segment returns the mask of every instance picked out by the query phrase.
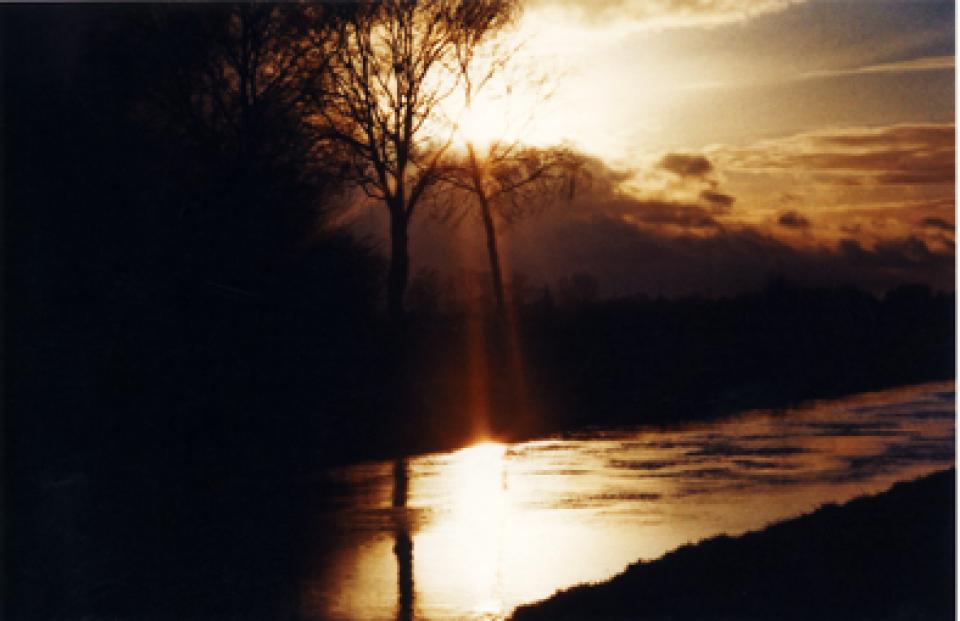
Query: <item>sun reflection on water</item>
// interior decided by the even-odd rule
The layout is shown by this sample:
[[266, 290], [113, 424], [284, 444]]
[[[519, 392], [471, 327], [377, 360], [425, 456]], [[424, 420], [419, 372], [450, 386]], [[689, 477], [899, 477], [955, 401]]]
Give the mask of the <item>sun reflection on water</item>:
[[454, 452], [340, 469], [328, 475], [351, 494], [333, 497], [319, 528], [328, 529], [332, 548], [318, 553], [318, 566], [305, 588], [304, 618], [343, 620], [412, 619], [504, 619], [519, 604], [545, 598], [560, 588], [610, 578], [634, 560], [655, 558], [680, 545], [721, 533], [736, 534], [810, 510], [825, 502], [840, 502], [952, 464], [954, 441], [953, 384], [904, 389], [815, 405], [783, 413], [752, 413], [725, 420], [673, 428], [594, 433], [580, 437], [542, 440], [510, 445], [486, 441]]
[[468, 520], [483, 523], [502, 521], [505, 512], [508, 508], [508, 490], [505, 457], [506, 447], [498, 443], [484, 442], [453, 453], [447, 467], [447, 478], [456, 497], [453, 502], [454, 510]]
[[443, 487], [448, 495], [448, 511], [416, 536], [417, 564], [425, 587], [432, 593], [441, 593], [446, 598], [464, 603], [477, 618], [500, 618], [504, 615], [502, 594], [503, 588], [502, 562], [504, 552], [506, 528], [511, 508], [507, 469], [506, 447], [500, 444], [485, 442], [452, 453], [442, 469]]

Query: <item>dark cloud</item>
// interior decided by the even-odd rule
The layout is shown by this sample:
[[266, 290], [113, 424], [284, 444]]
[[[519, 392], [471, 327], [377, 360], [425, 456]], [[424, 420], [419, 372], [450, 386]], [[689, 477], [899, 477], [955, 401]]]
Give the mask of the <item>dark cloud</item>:
[[[916, 228], [920, 218], [942, 216], [940, 211], [928, 211], [924, 203], [900, 216], [909, 226], [893, 223], [880, 242], [860, 230], [860, 221], [841, 221], [827, 231], [847, 230], [843, 241], [825, 239], [797, 247], [794, 236], [777, 237], [786, 228], [801, 229], [809, 224], [804, 216], [791, 208], [781, 212], [776, 226], [737, 223], [733, 195], [722, 191], [706, 166], [711, 161], [688, 155], [661, 160], [682, 173], [689, 173], [676, 188], [677, 196], [639, 197], [624, 190], [637, 178], [608, 168], [598, 161], [589, 162], [595, 181], [570, 201], [557, 201], [535, 216], [502, 226], [498, 235], [505, 272], [509, 275], [522, 274], [531, 285], [555, 284], [573, 274], [586, 273], [596, 279], [600, 297], [641, 293], [652, 295], [728, 295], [758, 287], [773, 274], [815, 285], [853, 284], [878, 293], [907, 282], [922, 282], [942, 291], [954, 289], [954, 246], [919, 234], [930, 229]], [[486, 260], [480, 223], [468, 217], [457, 228], [421, 217], [414, 220], [411, 236], [412, 275], [425, 268], [453, 273], [463, 270], [476, 272], [481, 288], [486, 286]], [[366, 214], [376, 220], [375, 227], [358, 230], [386, 240], [386, 220], [382, 208], [372, 207]]]
[[831, 133], [821, 133], [819, 140], [826, 145], [857, 148], [873, 148], [892, 144], [906, 147], [933, 148], [953, 148], [955, 141], [954, 125], [950, 124], [924, 124], [922, 125], [898, 125], [872, 130], [851, 130], [847, 131], [837, 130]]
[[623, 198], [603, 204], [603, 213], [607, 215], [619, 215], [626, 221], [639, 225], [644, 225], [652, 227], [663, 226], [686, 228], [714, 228], [720, 226], [713, 216], [714, 209], [699, 204], [682, 202], [674, 202], [663, 199], [644, 199]]
[[733, 205], [735, 198], [731, 195], [711, 189], [701, 191], [700, 198], [719, 211], [726, 211]]
[[954, 281], [954, 257], [952, 252], [931, 250], [922, 240], [911, 238], [888, 241], [869, 248], [854, 240], [846, 240], [839, 245], [822, 245], [810, 248], [795, 248], [772, 236], [750, 228], [717, 228], [668, 236], [654, 229], [641, 228], [621, 219], [598, 214], [591, 218], [565, 218], [557, 212], [530, 227], [511, 232], [506, 243], [511, 270], [524, 272], [541, 282], [554, 282], [565, 274], [586, 271], [597, 277], [602, 295], [641, 293], [653, 295], [725, 295], [755, 288], [773, 274], [816, 285], [854, 284], [879, 293], [906, 282], [922, 282], [941, 290], [952, 290]]
[[954, 154], [952, 149], [946, 149], [929, 152], [919, 152], [904, 148], [880, 148], [876, 150], [860, 153], [823, 152], [788, 156], [784, 158], [784, 165], [808, 170], [844, 173], [861, 173], [875, 176], [877, 182], [883, 184], [906, 184], [951, 183], [954, 177]]
[[811, 132], [780, 139], [764, 141], [748, 147], [719, 149], [715, 155], [727, 169], [753, 172], [817, 173], [819, 182], [830, 182], [842, 185], [948, 185], [955, 181], [955, 128], [953, 124], [926, 125], [898, 125], [875, 128], [856, 128]]
[[886, 185], [911, 185], [934, 184], [952, 184], [954, 181], [954, 170], [951, 158], [951, 166], [939, 165], [929, 170], [916, 170], [908, 172], [898, 172], [884, 173], [876, 177], [878, 183]]
[[702, 155], [698, 154], [690, 154], [672, 153], [664, 156], [659, 163], [659, 167], [682, 177], [694, 176], [695, 177], [702, 177], [713, 171], [713, 166], [709, 159]]
[[908, 270], [935, 269], [942, 259], [941, 255], [931, 250], [927, 245], [925, 241], [916, 237], [911, 236], [904, 238], [878, 242], [872, 250], [866, 250], [859, 241], [851, 239], [844, 239], [839, 242], [838, 249], [841, 256], [852, 265], [878, 269]]
[[780, 226], [788, 228], [802, 229], [810, 227], [810, 221], [803, 215], [795, 211], [787, 211], [780, 215], [777, 221]]
[[941, 218], [933, 217], [927, 217], [920, 221], [920, 225], [924, 227], [944, 230], [953, 232], [955, 228], [953, 224]]

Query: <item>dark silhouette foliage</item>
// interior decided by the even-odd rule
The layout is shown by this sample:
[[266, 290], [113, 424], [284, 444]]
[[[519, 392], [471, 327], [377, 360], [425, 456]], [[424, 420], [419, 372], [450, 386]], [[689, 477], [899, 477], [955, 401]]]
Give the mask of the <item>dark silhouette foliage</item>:
[[[238, 82], [208, 82], [201, 78], [242, 42], [229, 38], [239, 16], [251, 11], [288, 11], [288, 7], [213, 5], [117, 6], [5, 6], [2, 10], [4, 59], [4, 418], [6, 501], [17, 508], [5, 522], [5, 619], [77, 618], [89, 615], [131, 618], [148, 611], [160, 618], [209, 617], [238, 610], [254, 619], [271, 616], [290, 584], [305, 454], [323, 453], [323, 438], [346, 426], [344, 408], [363, 377], [383, 371], [372, 343], [383, 267], [373, 251], [347, 236], [323, 232], [324, 207], [338, 186], [324, 171], [324, 160], [297, 141], [295, 108], [270, 98], [237, 102]], [[218, 96], [235, 101], [232, 108], [214, 112], [207, 102]]]
[[927, 287], [913, 284], [892, 290], [882, 300], [853, 287], [816, 288], [774, 278], [760, 291], [722, 299], [694, 298], [664, 299], [628, 298], [583, 304], [574, 300], [589, 295], [589, 280], [581, 275], [582, 285], [575, 287], [576, 277], [560, 289], [565, 306], [553, 307], [545, 300], [525, 308], [525, 330], [532, 370], [552, 398], [551, 426], [574, 427], [585, 424], [700, 418], [747, 408], [773, 407], [810, 398], [830, 396], [931, 379], [946, 379], [954, 377], [954, 294], [934, 293]]

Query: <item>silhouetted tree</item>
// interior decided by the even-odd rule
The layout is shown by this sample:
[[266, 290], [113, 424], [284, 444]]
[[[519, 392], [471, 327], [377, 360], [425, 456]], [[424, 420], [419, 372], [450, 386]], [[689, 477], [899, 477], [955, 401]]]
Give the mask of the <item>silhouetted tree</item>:
[[463, 83], [457, 60], [468, 49], [495, 35], [499, 28], [515, 16], [517, 4], [512, 0], [386, 0], [378, 2], [366, 2], [342, 8], [331, 39], [316, 39], [316, 48], [330, 50], [330, 69], [319, 88], [325, 104], [317, 107], [316, 121], [329, 140], [346, 146], [352, 160], [341, 172], [359, 186], [367, 196], [383, 203], [389, 213], [391, 248], [387, 295], [389, 315], [397, 322], [403, 317], [403, 300], [409, 274], [408, 225], [426, 191], [438, 181], [442, 160], [450, 145], [452, 136], [439, 121], [442, 103]]
[[569, 308], [581, 308], [592, 304], [597, 301], [598, 285], [596, 278], [585, 272], [579, 272], [569, 276], [561, 278], [557, 284], [558, 294], [561, 300], [561, 304]]
[[[464, 145], [464, 156], [448, 158], [442, 169], [447, 192], [439, 211], [445, 217], [462, 210], [464, 205], [477, 207], [483, 227], [493, 289], [498, 310], [502, 313], [505, 308], [504, 282], [497, 245], [495, 217], [508, 222], [533, 213], [559, 197], [572, 198], [578, 182], [588, 179], [582, 160], [568, 147], [533, 148], [523, 142], [522, 136], [536, 112], [536, 106], [532, 106], [515, 119], [503, 119], [505, 126], [501, 125], [500, 132], [480, 137], [472, 135], [472, 128], [464, 127], [464, 119], [455, 117], [451, 120], [455, 134]], [[532, 90], [539, 99], [546, 100], [545, 79], [512, 63], [518, 52], [517, 46], [496, 40], [462, 50], [457, 59], [458, 70], [464, 84], [460, 90], [462, 111], [458, 116], [468, 119], [485, 104], [477, 98], [485, 94], [492, 100], [511, 97], [512, 91], [522, 86]], [[483, 132], [497, 132], [488, 126]]]
[[[516, 142], [510, 143], [495, 141], [481, 151], [471, 142], [466, 143], [467, 156], [457, 165], [447, 164], [444, 168], [444, 179], [453, 190], [448, 197], [450, 207], [441, 210], [460, 210], [473, 204], [478, 210], [483, 229], [494, 294], [498, 310], [503, 313], [505, 306], [504, 284], [497, 243], [496, 218], [508, 223], [532, 214], [558, 198], [572, 198], [578, 181], [585, 176], [578, 157], [570, 150], [562, 147], [549, 149], [527, 148]], [[461, 200], [465, 193], [467, 201]]]
[[324, 5], [244, 3], [215, 5], [167, 5], [130, 9], [113, 36], [111, 67], [128, 72], [120, 82], [128, 91], [126, 112], [134, 122], [150, 131], [159, 150], [166, 153], [165, 171], [183, 195], [176, 213], [200, 253], [213, 251], [220, 272], [249, 276], [251, 269], [315, 230], [323, 198], [335, 188], [336, 180], [328, 166], [333, 159], [305, 121], [315, 100], [316, 85], [327, 67], [326, 48], [314, 44], [329, 27], [330, 10]]

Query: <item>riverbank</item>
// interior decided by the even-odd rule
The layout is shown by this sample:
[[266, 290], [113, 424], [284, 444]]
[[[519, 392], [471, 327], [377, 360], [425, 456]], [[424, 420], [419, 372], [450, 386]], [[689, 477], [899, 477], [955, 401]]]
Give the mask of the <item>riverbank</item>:
[[537, 303], [521, 309], [514, 323], [464, 316], [414, 316], [402, 332], [362, 314], [342, 314], [332, 307], [294, 303], [294, 288], [272, 297], [238, 300], [201, 283], [173, 283], [165, 295], [144, 296], [101, 315], [92, 311], [69, 315], [87, 319], [125, 316], [127, 321], [102, 324], [103, 331], [65, 321], [46, 332], [18, 332], [14, 350], [23, 352], [26, 363], [12, 368], [6, 497], [18, 508], [6, 524], [13, 619], [132, 618], [149, 609], [159, 618], [212, 617], [241, 611], [253, 618], [272, 618], [275, 608], [289, 606], [287, 589], [296, 575], [316, 491], [308, 477], [326, 466], [413, 455], [466, 446], [482, 438], [515, 441], [597, 427], [670, 426], [746, 410], [782, 407], [806, 400], [954, 377], [952, 296], [906, 288], [879, 298], [849, 291], [775, 287], [725, 300], [620, 300], [565, 307]]
[[[511, 442], [572, 432], [591, 427], [631, 427], [639, 425], [667, 425], [718, 418], [747, 410], [788, 408], [808, 401], [954, 378], [954, 297], [918, 287], [901, 287], [880, 297], [850, 288], [817, 288], [773, 280], [761, 289], [725, 299], [649, 299], [638, 297], [555, 306], [547, 294], [544, 299], [519, 305], [509, 321], [481, 314], [413, 314], [400, 341], [391, 341], [385, 329], [355, 349], [364, 371], [345, 374], [357, 384], [346, 399], [342, 390], [328, 393], [337, 403], [304, 412], [304, 418], [323, 422], [314, 429], [311, 457], [329, 464], [416, 454], [462, 447], [483, 438]], [[299, 389], [280, 393], [287, 412], [303, 406], [303, 395], [317, 384], [312, 374]]]
[[652, 562], [637, 562], [606, 583], [570, 588], [544, 601], [517, 609], [513, 621], [580, 619], [738, 619], [829, 619], [846, 620], [913, 619], [934, 620], [955, 618], [955, 528], [956, 474], [953, 468], [909, 483], [900, 483], [880, 495], [858, 498], [842, 506], [826, 505], [815, 512], [734, 538], [721, 536], [680, 548]]

